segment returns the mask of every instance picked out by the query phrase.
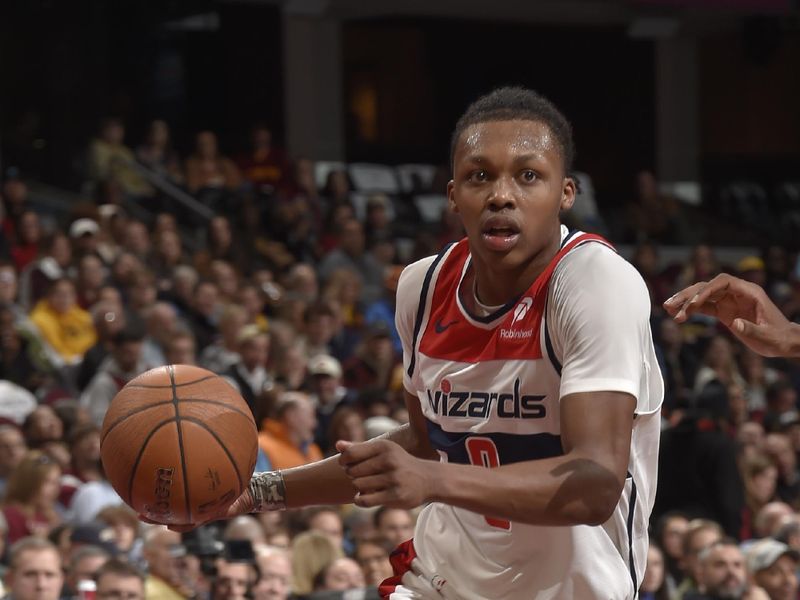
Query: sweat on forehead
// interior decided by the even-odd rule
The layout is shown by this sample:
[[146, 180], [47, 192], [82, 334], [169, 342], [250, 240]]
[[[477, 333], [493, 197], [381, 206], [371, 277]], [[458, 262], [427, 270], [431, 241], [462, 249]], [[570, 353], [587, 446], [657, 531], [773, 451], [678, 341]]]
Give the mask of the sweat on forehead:
[[558, 153], [559, 158], [563, 158], [563, 152], [555, 137], [545, 123], [525, 120], [513, 120], [500, 122], [478, 123], [471, 125], [464, 131], [460, 140], [456, 147], [456, 152], [462, 152], [468, 155], [480, 154], [485, 151], [488, 146], [499, 142], [514, 155], [529, 155], [540, 156], [551, 150]]

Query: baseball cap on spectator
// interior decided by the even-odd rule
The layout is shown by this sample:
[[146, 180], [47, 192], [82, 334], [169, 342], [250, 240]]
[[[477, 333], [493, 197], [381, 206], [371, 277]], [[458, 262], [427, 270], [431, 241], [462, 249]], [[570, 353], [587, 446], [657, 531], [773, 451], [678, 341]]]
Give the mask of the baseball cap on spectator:
[[389, 326], [385, 322], [381, 321], [377, 321], [370, 324], [365, 334], [365, 338], [369, 339], [382, 338], [391, 338], [391, 332]]
[[94, 220], [87, 218], [80, 218], [72, 223], [69, 229], [69, 235], [73, 238], [79, 238], [85, 235], [93, 235], [97, 234], [99, 230], [99, 226]]
[[338, 360], [330, 355], [321, 354], [313, 357], [309, 360], [308, 370], [311, 375], [330, 376], [328, 377], [340, 378], [342, 375], [342, 369]]
[[754, 544], [747, 549], [746, 556], [748, 569], [752, 574], [770, 567], [780, 558], [785, 555], [790, 557], [796, 562], [800, 562], [800, 554], [785, 544], [776, 540], [770, 538], [766, 538]]
[[765, 263], [760, 257], [754, 256], [746, 256], [739, 261], [737, 268], [740, 273], [751, 271], [761, 271], [765, 270]]
[[114, 530], [105, 524], [97, 522], [91, 522], [75, 527], [70, 534], [70, 541], [74, 546], [87, 545], [91, 545], [99, 547], [105, 550], [113, 556], [119, 555], [119, 550], [114, 541], [115, 537]]

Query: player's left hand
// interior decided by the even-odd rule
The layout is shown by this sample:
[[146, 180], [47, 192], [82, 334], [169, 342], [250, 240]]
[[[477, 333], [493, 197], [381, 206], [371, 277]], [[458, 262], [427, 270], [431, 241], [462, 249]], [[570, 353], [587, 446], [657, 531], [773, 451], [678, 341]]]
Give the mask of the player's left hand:
[[412, 509], [430, 500], [429, 495], [434, 488], [434, 477], [432, 472], [438, 463], [416, 458], [407, 452], [395, 442], [380, 439], [361, 443], [338, 441], [335, 448], [341, 453], [339, 461], [358, 492], [354, 500], [355, 504], [362, 507], [385, 506], [396, 508]]

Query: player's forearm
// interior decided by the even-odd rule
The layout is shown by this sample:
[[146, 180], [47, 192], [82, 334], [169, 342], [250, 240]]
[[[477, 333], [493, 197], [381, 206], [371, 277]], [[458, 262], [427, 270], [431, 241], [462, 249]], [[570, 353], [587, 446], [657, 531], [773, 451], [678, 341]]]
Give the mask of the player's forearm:
[[[303, 466], [282, 470], [285, 488], [286, 508], [299, 508], [304, 506], [352, 503], [357, 491], [353, 486], [351, 480], [339, 464], [337, 455]], [[426, 447], [418, 438], [413, 429], [406, 424], [381, 436], [398, 444], [411, 454], [424, 458], [431, 458], [426, 453]]]
[[444, 464], [432, 465], [432, 487], [431, 500], [453, 505], [492, 517], [536, 525], [563, 526], [582, 524], [596, 525], [605, 522], [611, 515], [620, 497], [624, 479], [594, 457], [569, 454], [561, 457], [511, 464], [492, 469], [468, 465]]
[[788, 336], [788, 342], [789, 350], [786, 356], [793, 358], [800, 359], [800, 324], [791, 323], [787, 336]]

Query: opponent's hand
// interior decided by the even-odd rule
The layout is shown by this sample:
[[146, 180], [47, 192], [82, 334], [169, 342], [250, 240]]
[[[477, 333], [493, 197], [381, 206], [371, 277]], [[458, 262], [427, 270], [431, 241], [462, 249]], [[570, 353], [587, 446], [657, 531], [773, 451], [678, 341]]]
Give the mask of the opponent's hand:
[[742, 342], [756, 352], [765, 356], [789, 356], [794, 346], [791, 339], [798, 335], [793, 326], [769, 298], [763, 289], [756, 284], [722, 273], [708, 282], [699, 282], [682, 290], [666, 301], [663, 305], [668, 314], [680, 323], [685, 322], [692, 314], [704, 314], [718, 318]]
[[400, 445], [388, 440], [373, 440], [365, 443], [337, 442], [336, 447], [340, 453], [339, 462], [351, 480], [358, 493], [354, 499], [355, 504], [362, 507], [370, 507], [383, 505], [395, 508], [412, 509], [428, 501], [435, 484], [434, 470], [437, 463], [416, 458], [404, 450]]

